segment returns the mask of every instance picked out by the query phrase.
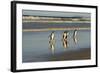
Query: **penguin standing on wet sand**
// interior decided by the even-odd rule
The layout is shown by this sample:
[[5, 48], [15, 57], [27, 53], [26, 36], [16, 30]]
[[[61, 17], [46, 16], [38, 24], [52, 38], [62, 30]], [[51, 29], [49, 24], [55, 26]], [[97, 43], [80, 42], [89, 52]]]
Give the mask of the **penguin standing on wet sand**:
[[63, 33], [63, 40], [67, 40], [68, 38], [69, 33], [66, 31]]
[[49, 36], [49, 45], [52, 52], [54, 55], [55, 47], [55, 37], [54, 30]]
[[66, 31], [64, 31], [62, 38], [63, 47], [66, 48], [68, 47], [68, 37], [69, 33]]
[[50, 40], [54, 40], [55, 36], [54, 31], [50, 34], [49, 39]]
[[77, 30], [74, 30], [73, 37], [73, 39], [76, 45], [77, 42]]

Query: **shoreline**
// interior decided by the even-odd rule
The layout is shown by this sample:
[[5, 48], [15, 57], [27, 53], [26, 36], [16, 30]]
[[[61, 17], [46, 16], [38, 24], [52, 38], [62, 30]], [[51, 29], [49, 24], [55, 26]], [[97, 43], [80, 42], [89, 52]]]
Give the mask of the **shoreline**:
[[35, 23], [33, 22], [40, 23], [90, 23], [90, 21], [39, 21], [27, 20], [23, 20], [22, 23], [28, 23], [32, 22]]
[[44, 29], [22, 29], [23, 32], [31, 32], [32, 30], [32, 32], [45, 31], [51, 31], [64, 30], [90, 30], [92, 28], [46, 28]]

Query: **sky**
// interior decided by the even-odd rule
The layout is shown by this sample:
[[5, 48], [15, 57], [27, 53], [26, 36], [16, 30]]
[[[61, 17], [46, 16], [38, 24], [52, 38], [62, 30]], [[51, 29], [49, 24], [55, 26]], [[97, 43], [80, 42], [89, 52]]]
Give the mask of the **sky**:
[[85, 17], [90, 18], [91, 16], [91, 14], [89, 13], [75, 12], [64, 12], [50, 11], [46, 11], [32, 10], [23, 10], [22, 13], [23, 15], [27, 15], [38, 16], [49, 16], [62, 17]]

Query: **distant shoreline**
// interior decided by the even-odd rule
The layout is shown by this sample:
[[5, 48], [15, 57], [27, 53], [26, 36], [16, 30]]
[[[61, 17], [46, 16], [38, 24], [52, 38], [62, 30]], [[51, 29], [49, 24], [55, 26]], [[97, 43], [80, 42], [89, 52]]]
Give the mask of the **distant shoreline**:
[[27, 23], [31, 22], [35, 23], [33, 22], [40, 23], [90, 23], [90, 21], [30, 21], [32, 20], [28, 21], [30, 20], [25, 21], [27, 20], [24, 21], [23, 19], [22, 23]]
[[29, 32], [34, 31], [32, 32], [43, 31], [51, 31], [64, 30], [90, 30], [92, 28], [45, 28], [43, 29], [22, 29], [23, 32]]

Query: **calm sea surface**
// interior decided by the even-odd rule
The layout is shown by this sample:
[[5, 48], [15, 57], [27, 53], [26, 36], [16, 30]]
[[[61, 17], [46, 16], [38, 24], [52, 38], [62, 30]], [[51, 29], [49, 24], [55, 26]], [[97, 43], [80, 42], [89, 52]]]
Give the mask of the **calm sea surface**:
[[68, 37], [67, 41], [62, 41], [62, 35], [64, 31], [56, 31], [54, 32], [55, 36], [54, 41], [53, 39], [53, 44], [51, 41], [50, 43], [49, 35], [50, 35], [52, 31], [38, 32], [22, 32], [22, 60], [24, 63], [27, 62], [39, 62], [52, 61], [56, 61], [71, 60], [77, 60], [90, 59], [91, 57], [90, 53], [91, 54], [90, 50], [91, 52], [91, 45], [90, 30], [78, 30], [76, 36], [73, 36], [74, 32], [74, 30], [69, 30], [68, 32], [68, 36], [66, 37]]

